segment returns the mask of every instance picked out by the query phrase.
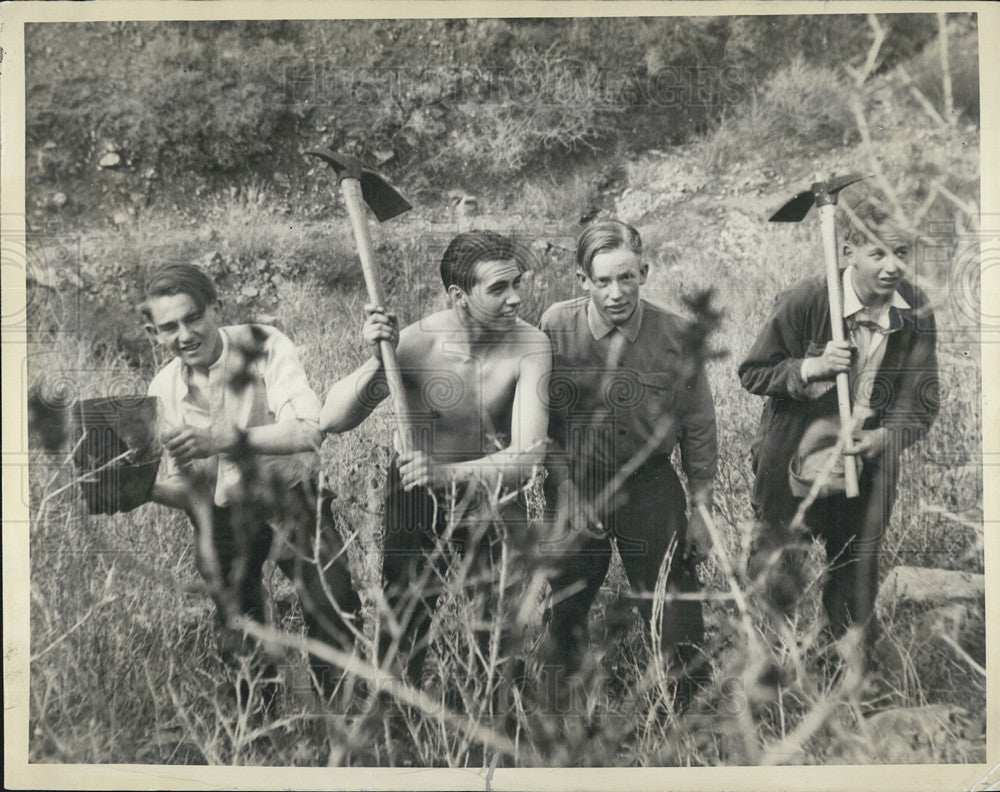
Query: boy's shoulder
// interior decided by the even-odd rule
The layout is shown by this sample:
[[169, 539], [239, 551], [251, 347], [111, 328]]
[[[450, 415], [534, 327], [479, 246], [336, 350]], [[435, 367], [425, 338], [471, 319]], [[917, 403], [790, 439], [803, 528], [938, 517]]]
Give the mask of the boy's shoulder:
[[827, 286], [825, 274], [805, 277], [795, 282], [778, 292], [776, 302], [803, 302], [827, 297]]
[[588, 294], [557, 302], [551, 305], [543, 314], [540, 320], [541, 327], [568, 322], [574, 318], [585, 314], [589, 298]]
[[228, 325], [220, 328], [220, 332], [226, 334], [230, 342], [234, 342], [243, 347], [259, 344], [265, 347], [280, 342], [286, 342], [291, 343], [287, 336], [274, 326], [256, 323], [245, 323], [236, 325]]
[[904, 278], [897, 287], [897, 291], [904, 300], [909, 304], [912, 309], [920, 310], [922, 314], [927, 314], [931, 313], [931, 304], [925, 292], [918, 286], [909, 280]]
[[181, 369], [182, 363], [181, 359], [177, 357], [173, 357], [156, 372], [149, 384], [147, 391], [148, 395], [164, 397], [173, 391], [174, 384], [181, 375]]
[[662, 305], [645, 298], [641, 298], [644, 322], [648, 319], [670, 329], [676, 329], [681, 327], [687, 322], [681, 314]]
[[551, 350], [551, 344], [548, 335], [541, 329], [519, 318], [512, 332], [512, 342], [518, 349], [524, 352], [535, 350], [543, 349], [547, 351]]
[[399, 345], [400, 349], [426, 349], [434, 345], [435, 340], [454, 330], [453, 319], [453, 311], [446, 309], [422, 317], [403, 328], [400, 332]]

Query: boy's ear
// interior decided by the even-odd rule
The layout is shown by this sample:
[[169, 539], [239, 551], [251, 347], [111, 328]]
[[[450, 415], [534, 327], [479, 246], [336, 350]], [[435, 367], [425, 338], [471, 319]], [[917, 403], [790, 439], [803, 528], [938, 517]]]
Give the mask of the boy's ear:
[[577, 269], [575, 274], [583, 290], [589, 292], [590, 286], [591, 281], [589, 276], [581, 269]]
[[853, 248], [850, 244], [845, 242], [842, 247], [841, 253], [843, 257], [848, 258], [853, 257]]
[[464, 305], [466, 294], [464, 290], [459, 286], [455, 284], [453, 284], [448, 287], [447, 292], [449, 298], [453, 304]]
[[147, 334], [151, 337], [151, 339], [155, 340], [157, 336], [157, 332], [156, 328], [154, 324], [148, 320], [144, 320], [144, 329]]
[[644, 263], [640, 266], [639, 273], [639, 286], [644, 285], [647, 279], [649, 270], [649, 265]]

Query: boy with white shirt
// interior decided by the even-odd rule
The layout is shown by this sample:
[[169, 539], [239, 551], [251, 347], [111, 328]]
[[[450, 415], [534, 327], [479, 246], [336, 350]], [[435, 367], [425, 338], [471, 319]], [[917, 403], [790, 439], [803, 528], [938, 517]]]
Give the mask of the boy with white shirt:
[[[243, 614], [263, 623], [265, 616], [261, 570], [277, 535], [286, 541], [276, 563], [297, 588], [309, 637], [346, 648], [353, 641], [349, 623], [360, 610], [360, 601], [353, 587], [327, 498], [318, 498], [315, 483], [321, 434], [318, 427], [320, 401], [310, 387], [292, 341], [275, 328], [261, 325], [218, 326], [216, 289], [210, 278], [196, 266], [181, 264], [156, 269], [147, 282], [142, 312], [149, 330], [174, 357], [154, 377], [147, 392], [160, 398], [165, 453], [161, 474], [153, 489], [152, 501], [186, 511], [195, 529], [195, 556], [199, 571], [209, 581], [221, 620]], [[314, 662], [314, 671], [325, 679], [328, 670]]]
[[833, 342], [825, 277], [819, 276], [800, 281], [779, 296], [759, 335], [739, 369], [742, 385], [752, 393], [767, 397], [760, 426], [751, 449], [755, 476], [752, 501], [758, 525], [750, 562], [751, 576], [773, 568], [766, 590], [772, 605], [787, 611], [802, 591], [788, 562], [789, 548], [801, 540], [788, 529], [812, 482], [797, 475], [808, 462], [827, 426], [837, 427], [836, 375], [848, 372], [852, 395], [854, 447], [845, 451], [860, 460], [860, 497], [849, 499], [839, 487], [828, 485], [804, 512], [805, 527], [824, 540], [831, 568], [823, 591], [823, 602], [833, 634], [839, 638], [852, 623], [863, 628], [869, 642], [876, 636], [871, 624], [878, 579], [878, 553], [895, 497], [900, 452], [923, 436], [938, 414], [934, 318], [924, 294], [905, 278], [909, 246], [878, 205], [869, 199], [855, 213], [865, 229], [847, 225], [841, 229], [847, 266], [842, 272], [843, 321], [850, 341]]

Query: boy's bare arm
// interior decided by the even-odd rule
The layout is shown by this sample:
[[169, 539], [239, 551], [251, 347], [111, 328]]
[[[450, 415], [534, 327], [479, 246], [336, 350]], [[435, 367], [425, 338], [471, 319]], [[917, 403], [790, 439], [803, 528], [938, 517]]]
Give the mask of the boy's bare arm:
[[380, 343], [384, 340], [394, 344], [399, 341], [398, 357], [410, 356], [415, 340], [412, 327], [397, 335], [395, 316], [388, 314], [378, 306], [365, 305], [367, 316], [362, 331], [363, 338], [372, 350], [372, 356], [356, 370], [333, 385], [330, 390], [320, 413], [319, 427], [322, 432], [339, 433], [349, 431], [362, 423], [388, 394], [388, 386], [381, 360]]
[[150, 498], [152, 502], [175, 509], [187, 509], [189, 502], [189, 489], [187, 483], [179, 476], [172, 476], [155, 483]]
[[[249, 428], [243, 441], [252, 453], [271, 455], [283, 455], [318, 449], [321, 443], [322, 435], [314, 421], [299, 419], [289, 419], [274, 424]], [[185, 426], [163, 436], [164, 447], [179, 463], [184, 464], [194, 460], [235, 451], [240, 445], [240, 432], [235, 426], [230, 425], [216, 430]]]
[[356, 370], [333, 385], [328, 394], [320, 413], [319, 429], [328, 433], [341, 433], [351, 430], [362, 423], [388, 394], [388, 387], [381, 361], [372, 357]]

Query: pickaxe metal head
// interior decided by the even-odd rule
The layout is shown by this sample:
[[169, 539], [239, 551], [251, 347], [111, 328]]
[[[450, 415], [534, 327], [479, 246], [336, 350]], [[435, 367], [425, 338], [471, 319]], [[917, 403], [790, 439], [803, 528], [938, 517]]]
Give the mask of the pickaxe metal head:
[[378, 174], [362, 167], [360, 160], [350, 155], [339, 153], [324, 148], [309, 149], [305, 153], [318, 158], [330, 165], [336, 172], [339, 180], [352, 179], [359, 181], [363, 199], [378, 220], [383, 223], [413, 208], [401, 194]]
[[813, 205], [821, 206], [831, 204], [836, 204], [839, 191], [853, 183], [865, 179], [865, 175], [855, 173], [839, 177], [833, 177], [826, 181], [820, 181], [813, 183], [810, 189], [799, 193], [780, 208], [768, 219], [772, 222], [799, 222], [806, 216]]

